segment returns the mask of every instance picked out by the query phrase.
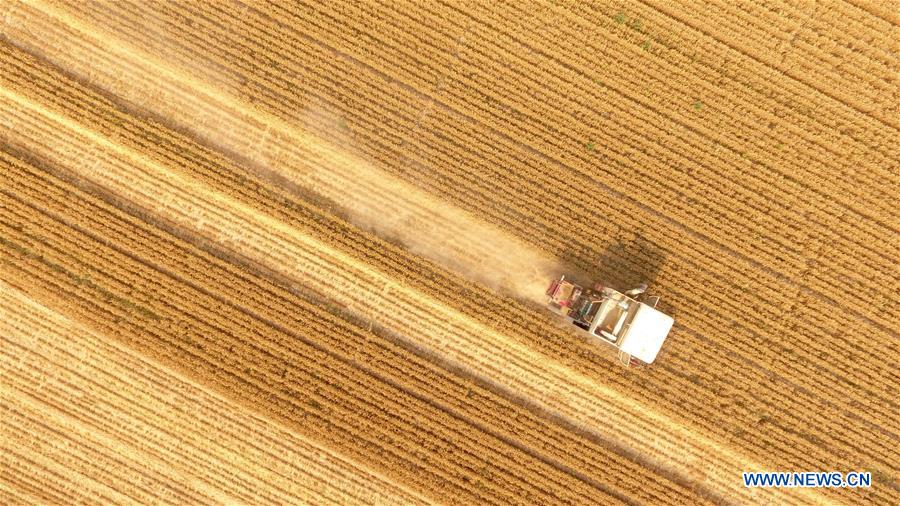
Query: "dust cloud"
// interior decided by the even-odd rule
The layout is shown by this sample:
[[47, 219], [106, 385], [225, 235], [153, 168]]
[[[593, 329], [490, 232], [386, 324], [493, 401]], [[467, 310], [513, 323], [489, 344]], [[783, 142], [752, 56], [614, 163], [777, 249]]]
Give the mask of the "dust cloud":
[[524, 300], [543, 302], [544, 291], [552, 278], [559, 275], [560, 267], [554, 259], [507, 232], [380, 169], [354, 151], [348, 137], [333, 126], [334, 118], [323, 114], [308, 114], [305, 129], [309, 142], [299, 155], [313, 158], [302, 171], [291, 174], [292, 181], [336, 203], [351, 222], [380, 236], [400, 243], [410, 251], [463, 276], [505, 294]]

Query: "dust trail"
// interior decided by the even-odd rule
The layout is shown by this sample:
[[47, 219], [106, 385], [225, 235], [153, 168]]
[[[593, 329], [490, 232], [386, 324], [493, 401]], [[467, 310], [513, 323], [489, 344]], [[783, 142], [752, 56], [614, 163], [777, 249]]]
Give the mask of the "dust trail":
[[336, 207], [329, 209], [356, 225], [390, 241], [401, 244], [411, 252], [496, 291], [524, 300], [543, 303], [545, 288], [564, 269], [555, 258], [496, 226], [385, 171], [358, 153], [339, 116], [330, 112], [323, 106], [315, 106], [299, 115], [288, 129], [269, 123], [261, 124], [254, 118], [244, 116], [238, 121], [213, 115], [201, 130], [194, 121], [192, 129], [222, 151], [237, 154], [256, 175], [303, 197], [310, 193]]
[[[495, 290], [523, 299], [541, 302], [548, 283], [561, 269], [552, 257], [493, 225], [379, 169], [354, 151], [348, 137], [332, 124], [335, 117], [316, 111], [307, 114], [304, 124], [311, 146], [297, 156], [313, 157], [314, 163], [299, 171], [290, 165], [281, 168], [280, 173], [292, 181], [336, 203], [350, 221], [385, 238], [400, 242], [410, 251]], [[332, 141], [326, 140], [327, 132], [331, 132]]]

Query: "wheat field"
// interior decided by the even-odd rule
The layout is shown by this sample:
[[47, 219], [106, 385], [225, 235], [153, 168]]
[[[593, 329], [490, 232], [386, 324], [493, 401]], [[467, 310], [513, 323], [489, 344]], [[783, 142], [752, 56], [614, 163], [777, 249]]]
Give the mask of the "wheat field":
[[[408, 1], [252, 2], [0, 0], [0, 371], [2, 394], [0, 501], [4, 504], [883, 504], [900, 503], [900, 151], [900, 12], [893, 1], [769, 2]], [[552, 278], [573, 272], [626, 289], [645, 281], [677, 322], [654, 365], [623, 368], [609, 348], [585, 338], [543, 307], [543, 291]], [[873, 477], [869, 488], [747, 488], [740, 477], [748, 471], [864, 471]]]

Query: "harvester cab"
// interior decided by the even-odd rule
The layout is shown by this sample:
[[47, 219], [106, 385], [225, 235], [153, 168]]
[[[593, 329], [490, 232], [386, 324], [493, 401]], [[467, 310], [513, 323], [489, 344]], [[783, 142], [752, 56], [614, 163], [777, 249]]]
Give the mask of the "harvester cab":
[[674, 322], [673, 318], [656, 309], [660, 297], [646, 296], [646, 285], [624, 292], [597, 284], [591, 288], [583, 287], [563, 277], [553, 281], [547, 291], [548, 303], [551, 310], [566, 317], [575, 325], [601, 341], [619, 348], [619, 359], [627, 366], [637, 362], [649, 364], [654, 361]]

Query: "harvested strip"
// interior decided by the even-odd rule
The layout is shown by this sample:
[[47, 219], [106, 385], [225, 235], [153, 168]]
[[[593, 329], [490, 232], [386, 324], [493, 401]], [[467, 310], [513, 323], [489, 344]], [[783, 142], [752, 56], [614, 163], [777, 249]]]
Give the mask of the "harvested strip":
[[[48, 448], [94, 442], [79, 449], [78, 454], [94, 454], [90, 461], [106, 458], [127, 458], [131, 464], [165, 473], [167, 477], [157, 499], [168, 503], [289, 501], [304, 497], [311, 501], [336, 503], [419, 502], [413, 495], [276, 427], [148, 362], [109, 344], [92, 332], [33, 302], [6, 284], [0, 288], [0, 329], [5, 341], [1, 370], [4, 377], [4, 408], [16, 409], [22, 425], [34, 425], [56, 443]], [[128, 484], [139, 485], [142, 481], [139, 477], [114, 487], [118, 490], [128, 490]], [[116, 478], [122, 474], [123, 464], [117, 464]], [[172, 495], [183, 486], [189, 487], [178, 495]]]
[[[572, 392], [567, 394], [562, 394], [555, 398], [559, 399], [564, 399], [572, 396]], [[606, 415], [604, 416], [609, 416], [611, 410], [611, 406], [600, 411]], [[523, 386], [515, 390], [523, 389], [532, 390], [532, 388], [524, 384]], [[339, 273], [342, 271], [336, 271], [332, 277], [335, 278], [339, 278], [341, 274]], [[195, 187], [197, 184], [187, 184], [185, 185], [178, 185], [184, 187]], [[296, 258], [300, 258], [300, 256], [294, 253], [292, 256], [296, 262]], [[538, 393], [539, 397], [546, 397], [546, 392], [544, 393]], [[271, 230], [273, 226], [265, 226], [261, 228]], [[246, 230], [251, 230], [257, 227], [249, 226], [244, 228], [248, 229]], [[496, 367], [495, 361], [493, 361], [489, 364], [493, 367], [492, 368]], [[553, 383], [546, 381], [541, 381], [540, 384]], [[410, 303], [411, 302], [418, 300], [418, 297], [411, 299]], [[423, 320], [419, 317], [419, 325], [420, 327]], [[596, 401], [592, 401], [589, 405], [596, 405]], [[135, 189], [133, 180], [130, 186]], [[503, 356], [503, 354], [499, 354], [495, 353], [497, 357]], [[272, 250], [278, 250], [278, 247], [273, 247]], [[618, 417], [624, 416], [624, 414], [619, 414]], [[569, 382], [572, 380], [563, 380]], [[680, 455], [685, 452], [681, 451]], [[321, 251], [318, 255], [321, 256]], [[171, 175], [168, 177], [171, 178]], [[593, 396], [596, 397], [596, 394]], [[593, 423], [590, 425], [594, 425]]]
[[[314, 400], [330, 413], [332, 424], [337, 420], [344, 431], [349, 429], [347, 409], [364, 410], [362, 420], [371, 420], [361, 425], [367, 432], [356, 437], [380, 437], [389, 441], [409, 437], [409, 431], [415, 430], [421, 445], [446, 453], [439, 474], [446, 475], [456, 483], [462, 469], [493, 468], [500, 465], [529, 468], [471, 478], [472, 484], [488, 488], [479, 492], [487, 498], [499, 493], [508, 498], [515, 497], [507, 493], [511, 480], [517, 481], [544, 467], [541, 463], [520, 457], [512, 458], [519, 451], [499, 445], [490, 437], [479, 439], [459, 439], [458, 430], [466, 431], [465, 426], [428, 407], [413, 408], [409, 403], [415, 401], [406, 395], [372, 392], [372, 378], [363, 382], [358, 373], [323, 353], [298, 345], [295, 338], [290, 349], [285, 346], [285, 336], [271, 328], [264, 332], [258, 325], [241, 313], [234, 313], [226, 319], [221, 312], [226, 309], [220, 304], [211, 304], [219, 310], [218, 331], [207, 318], [211, 303], [199, 304], [207, 298], [193, 293], [190, 310], [180, 307], [186, 290], [156, 284], [140, 266], [108, 273], [90, 273], [90, 290], [100, 290], [113, 303], [147, 321], [149, 329], [164, 333], [173, 326], [178, 327], [182, 339], [196, 339], [200, 347], [192, 345], [193, 353], [205, 357], [220, 357], [224, 362], [219, 370], [230, 371], [241, 367], [234, 363], [236, 357], [258, 356], [253, 368], [244, 368], [244, 374], [255, 382], [264, 380], [256, 374], [272, 374], [271, 368], [285, 367], [288, 359], [293, 366], [286, 369], [288, 375], [283, 387], [296, 396], [295, 388], [315, 391]], [[542, 479], [533, 478], [532, 483], [542, 483], [542, 489], [531, 488], [524, 482], [518, 486], [516, 494], [537, 495], [553, 492], [557, 480], [572, 481], [550, 469], [545, 468], [539, 472]], [[557, 497], [588, 497], [582, 484], [569, 482], [564, 491], [557, 489]], [[397, 418], [397, 412], [416, 413], [423, 409], [434, 422], [427, 430], [421, 425], [424, 413], [409, 420]], [[24, 248], [38, 252], [46, 258], [55, 253], [40, 244], [50, 238], [43, 238], [40, 243], [29, 239]], [[79, 265], [69, 265], [68, 258], [55, 258], [62, 269], [83, 269], [96, 264], [96, 258]], [[127, 288], [136, 299], [133, 303], [117, 293]], [[312, 353], [316, 358], [307, 365], [301, 359], [303, 353]], [[417, 455], [430, 461], [434, 458], [430, 451], [416, 451]], [[254, 342], [270, 342], [264, 356]], [[315, 386], [315, 382], [328, 380], [337, 373], [330, 384]], [[241, 337], [239, 341], [228, 341], [231, 332]], [[160, 306], [159, 300], [169, 301], [175, 307]], [[299, 409], [298, 403], [285, 397], [284, 401]], [[308, 371], [312, 363], [317, 364], [317, 372]], [[482, 455], [490, 455], [491, 462], [484, 462]], [[222, 332], [228, 332], [217, 339], [211, 337]], [[370, 391], [366, 396], [362, 392], [367, 386]], [[425, 486], [419, 474], [419, 486]], [[273, 338], [282, 343], [274, 346]], [[358, 400], [350, 402], [349, 395]], [[135, 287], [144, 287], [136, 293]], [[283, 373], [274, 373], [281, 379]]]
[[[591, 442], [559, 429], [474, 383], [463, 381], [392, 345], [379, 341], [380, 347], [370, 349], [376, 341], [367, 338], [362, 348], [349, 346], [347, 332], [338, 340], [330, 340], [327, 334], [317, 340], [358, 364], [378, 365], [384, 373], [391, 370], [395, 381], [423, 395], [435, 395], [435, 403], [451, 404], [453, 409], [481, 426], [501, 429], [504, 436], [523, 446], [540, 449], [566, 466], [590, 477], [607, 475], [609, 469], [622, 470], [624, 476], [616, 478], [617, 488], [631, 484], [630, 494], [639, 496], [643, 493], [652, 492], [658, 479], [632, 481], [630, 476], [641, 471], [627, 461], [616, 457]], [[117, 244], [137, 254], [152, 254], [145, 245], [154, 244], [153, 251], [165, 251], [169, 262], [177, 261], [177, 271], [188, 277], [192, 283], [200, 285], [205, 283], [221, 297], [228, 297], [227, 292], [215, 287], [241, 286], [240, 299], [245, 306], [271, 322], [287, 328], [293, 328], [303, 323], [294, 316], [299, 306], [307, 308], [308, 304], [287, 292], [262, 281], [234, 271], [221, 262], [204, 255], [205, 268], [198, 271], [187, 260], [199, 254], [183, 246], [174, 245], [158, 234], [129, 225], [106, 221], [107, 227], [96, 232], [107, 237], [118, 237]], [[66, 189], [43, 186], [38, 195], [19, 185], [24, 179], [19, 179], [10, 186], [19, 194], [42, 199], [53, 195], [57, 200], [44, 202], [48, 207], [82, 223], [91, 223], [89, 216], [100, 216], [110, 211], [100, 207], [88, 208], [83, 215], [71, 207], [73, 187]], [[661, 489], [660, 494], [677, 501], [681, 491]], [[509, 420], [516, 420], [517, 427], [509, 425]], [[17, 167], [10, 170], [22, 176]], [[63, 197], [63, 191], [69, 192], [67, 197]], [[613, 460], [608, 462], [597, 458]]]
[[28, 494], [24, 490], [12, 487], [3, 481], [8, 477], [3, 476], [0, 480], [0, 498], [4, 504], [12, 505], [17, 504], [35, 504], [39, 502], [38, 497]]
[[88, 484], [78, 487], [65, 484], [65, 480], [60, 479], [60, 473], [42, 466], [29, 456], [18, 451], [14, 448], [9, 448], [0, 453], [0, 462], [3, 466], [4, 474], [4, 482], [18, 491], [36, 498], [38, 503], [63, 504], [73, 504], [78, 496], [83, 497], [86, 492], [96, 501], [97, 495], [86, 488]]

